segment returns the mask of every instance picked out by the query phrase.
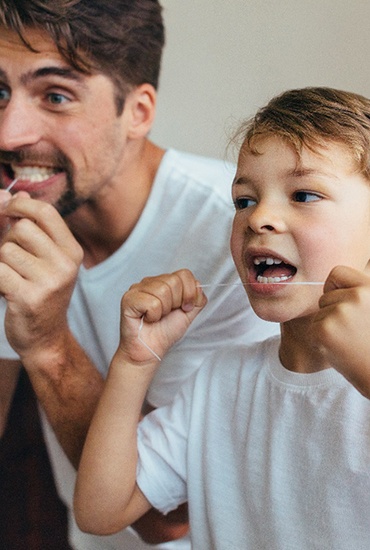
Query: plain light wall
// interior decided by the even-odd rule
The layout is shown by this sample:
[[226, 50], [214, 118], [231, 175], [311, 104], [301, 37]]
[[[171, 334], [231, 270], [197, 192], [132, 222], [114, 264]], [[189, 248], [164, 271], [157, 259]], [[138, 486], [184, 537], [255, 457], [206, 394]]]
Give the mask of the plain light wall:
[[165, 147], [173, 147], [205, 155], [225, 158], [228, 139], [239, 122], [250, 116], [271, 97], [287, 89], [315, 85], [336, 87], [370, 96], [370, 0], [162, 0], [167, 37], [159, 90], [157, 116], [151, 136], [154, 141]]

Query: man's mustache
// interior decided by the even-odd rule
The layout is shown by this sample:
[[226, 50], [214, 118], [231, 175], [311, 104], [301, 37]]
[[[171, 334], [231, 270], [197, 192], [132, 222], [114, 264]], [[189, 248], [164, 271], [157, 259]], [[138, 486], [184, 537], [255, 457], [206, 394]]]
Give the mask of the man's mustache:
[[44, 165], [53, 166], [60, 169], [60, 170], [70, 172], [71, 170], [71, 166], [67, 157], [61, 151], [55, 151], [49, 154], [46, 153], [42, 154], [23, 149], [20, 149], [16, 151], [10, 151], [0, 150], [0, 164], [21, 164], [25, 165], [29, 164], [38, 165]]
[[23, 162], [25, 157], [25, 155], [23, 151], [22, 150], [18, 151], [4, 151], [0, 150], [0, 163], [6, 164], [10, 164], [14, 163], [14, 164]]

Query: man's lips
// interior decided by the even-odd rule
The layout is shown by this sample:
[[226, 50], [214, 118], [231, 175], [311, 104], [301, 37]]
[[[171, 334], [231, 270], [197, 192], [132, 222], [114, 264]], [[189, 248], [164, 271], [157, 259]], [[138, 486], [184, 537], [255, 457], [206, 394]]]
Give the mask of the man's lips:
[[50, 178], [59, 171], [53, 168], [42, 166], [18, 166], [12, 165], [11, 167], [15, 178], [21, 181], [27, 181], [31, 183], [38, 183]]
[[55, 177], [62, 173], [61, 170], [54, 167], [27, 165], [22, 166], [16, 165], [2, 165], [1, 170], [1, 177], [4, 189], [6, 188], [15, 180], [17, 181], [13, 187], [14, 192], [22, 190], [32, 191], [32, 189], [39, 189], [45, 185], [50, 184]]

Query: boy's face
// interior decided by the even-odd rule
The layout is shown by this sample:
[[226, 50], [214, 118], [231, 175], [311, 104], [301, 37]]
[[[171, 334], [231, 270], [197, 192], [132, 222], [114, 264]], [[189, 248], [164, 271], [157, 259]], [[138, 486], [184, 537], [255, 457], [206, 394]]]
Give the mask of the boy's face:
[[300, 163], [294, 150], [279, 137], [267, 137], [258, 142], [259, 155], [253, 154], [243, 145], [239, 159], [237, 172], [233, 185], [233, 198], [236, 208], [231, 241], [231, 249], [241, 280], [247, 284], [246, 289], [252, 305], [258, 315], [266, 320], [282, 322], [313, 313], [318, 309], [318, 299], [322, 293], [322, 286], [291, 284], [297, 283], [325, 281], [331, 269], [337, 265], [346, 265], [364, 271], [370, 257], [370, 183], [361, 175], [356, 173], [353, 161], [345, 145], [328, 142], [328, 147], [317, 149], [317, 155], [307, 149], [303, 150]]

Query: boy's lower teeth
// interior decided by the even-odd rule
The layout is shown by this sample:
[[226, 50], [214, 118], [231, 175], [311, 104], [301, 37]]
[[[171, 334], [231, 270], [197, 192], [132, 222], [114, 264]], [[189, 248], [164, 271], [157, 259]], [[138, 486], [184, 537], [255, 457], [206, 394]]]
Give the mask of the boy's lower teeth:
[[264, 277], [259, 275], [258, 277], [257, 275], [257, 282], [260, 283], [267, 284], [267, 283], [271, 284], [274, 283], [278, 283], [283, 282], [291, 278], [292, 277], [287, 276], [277, 277]]

